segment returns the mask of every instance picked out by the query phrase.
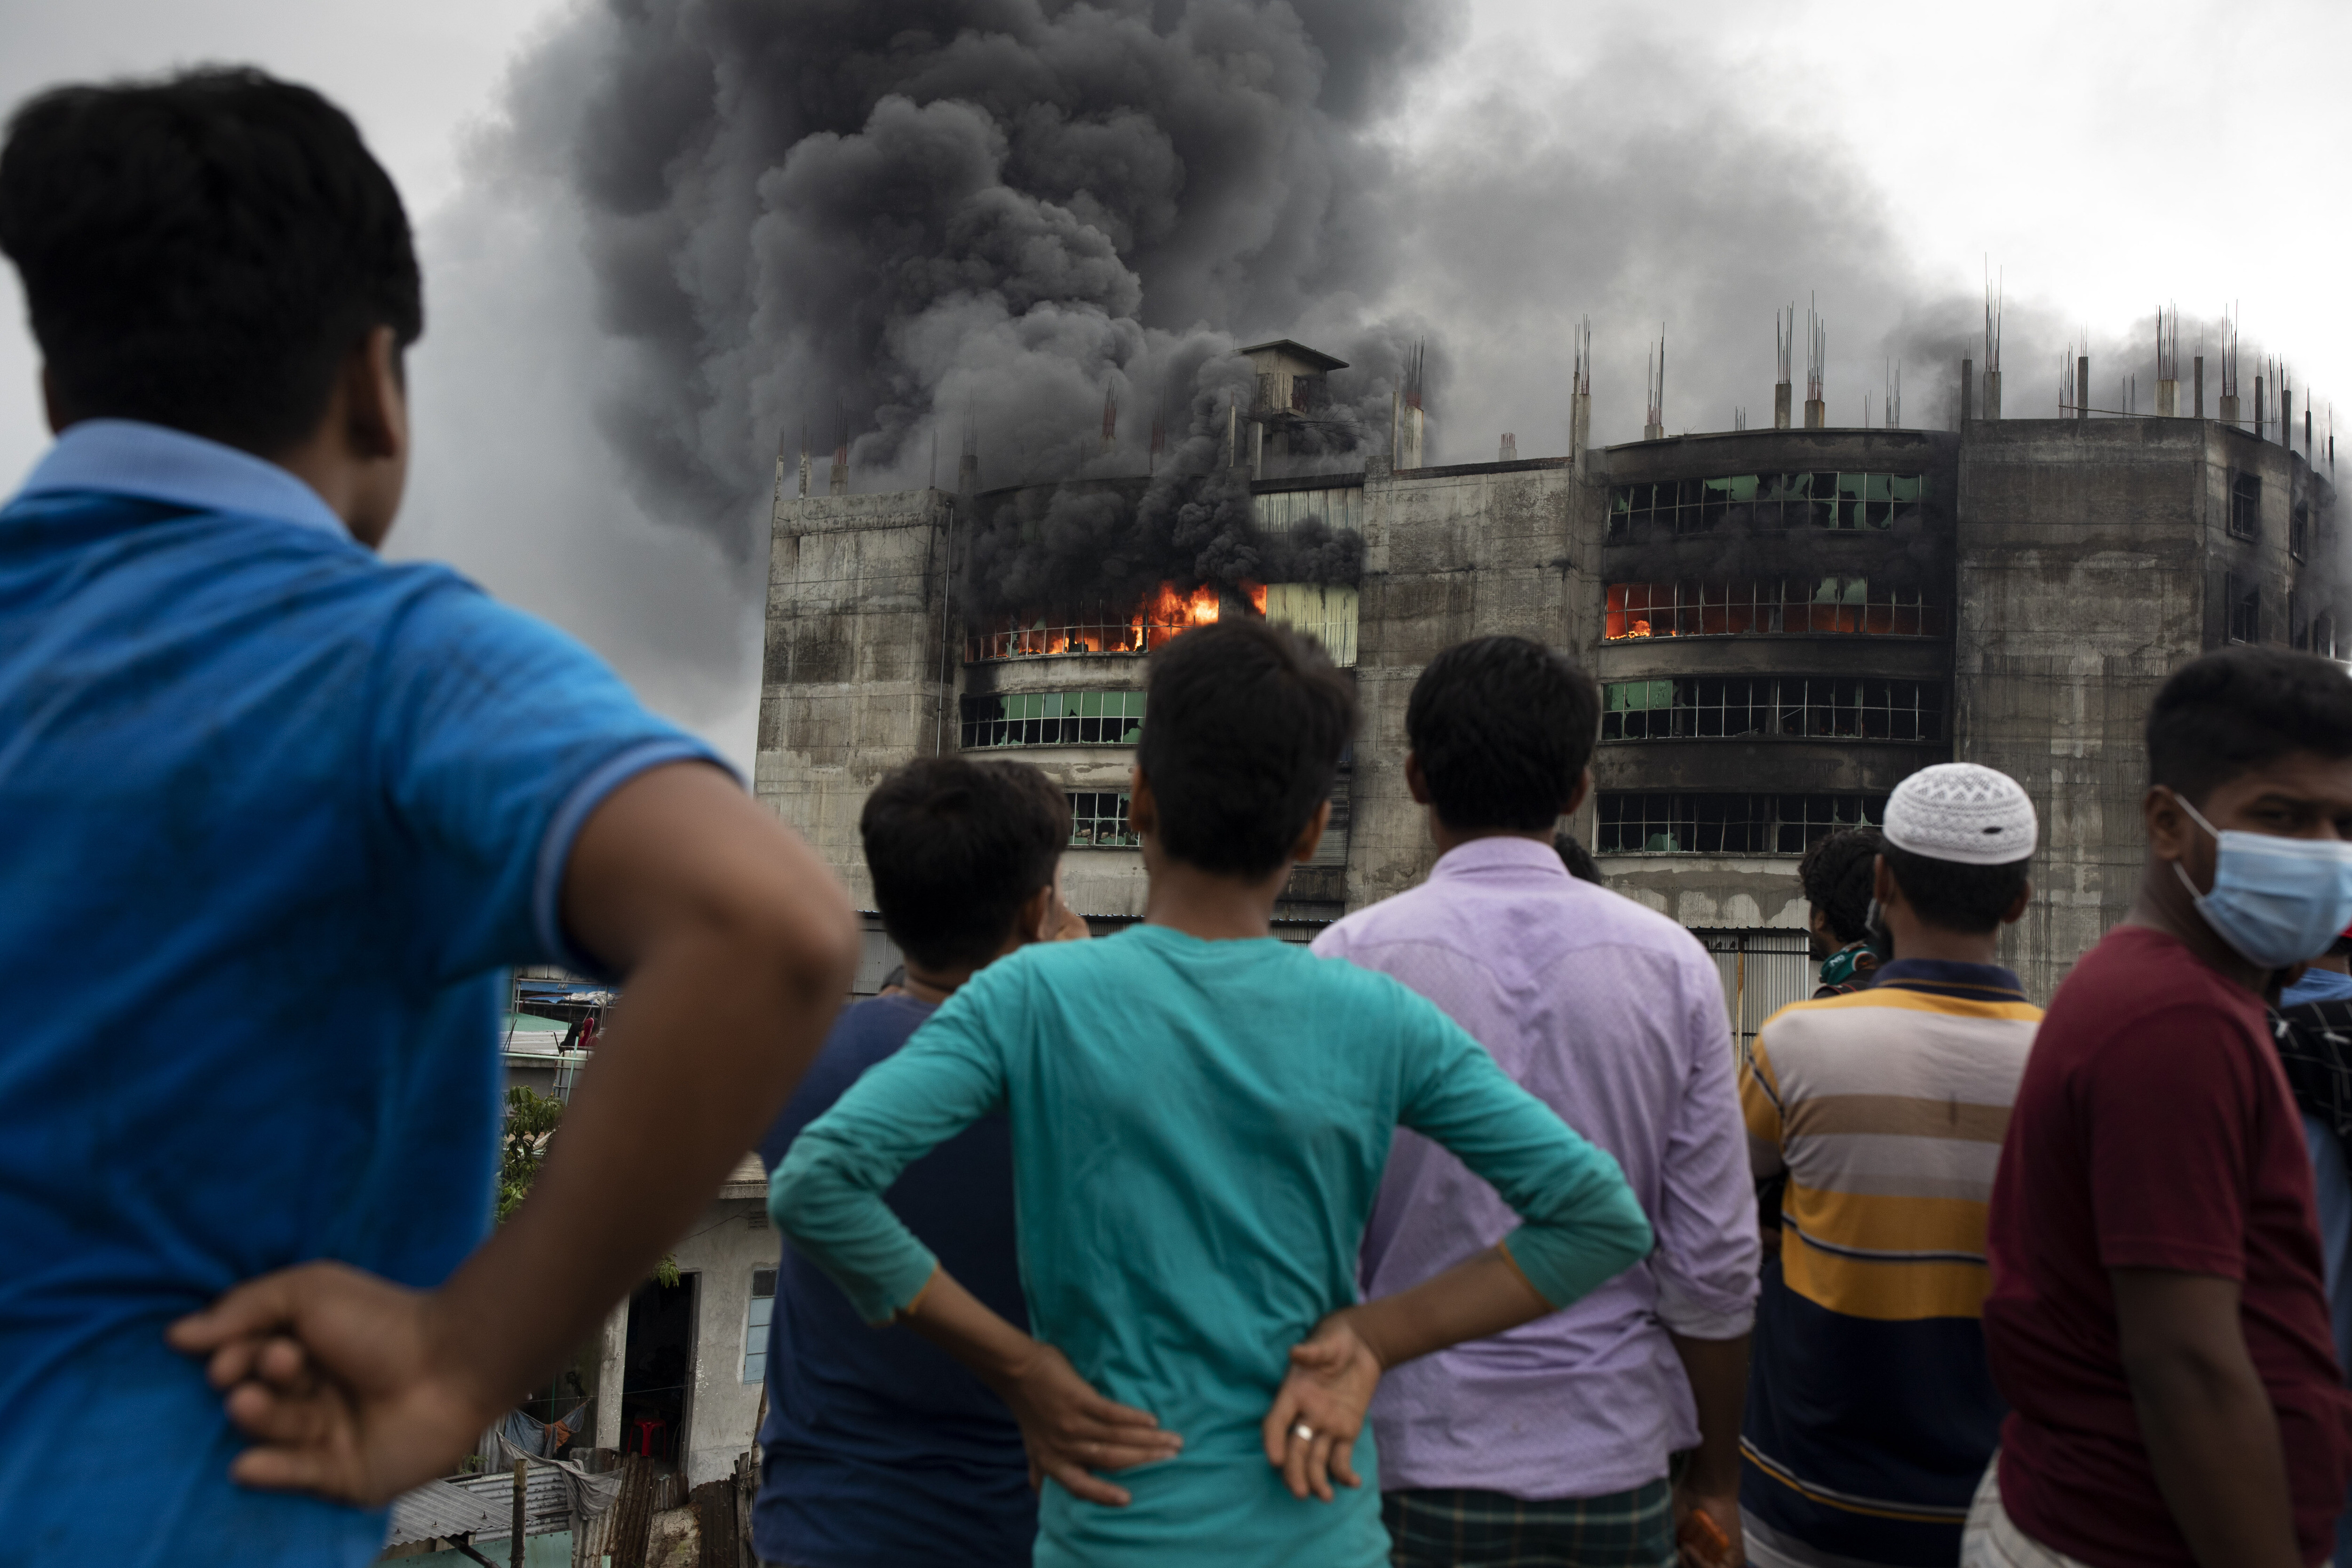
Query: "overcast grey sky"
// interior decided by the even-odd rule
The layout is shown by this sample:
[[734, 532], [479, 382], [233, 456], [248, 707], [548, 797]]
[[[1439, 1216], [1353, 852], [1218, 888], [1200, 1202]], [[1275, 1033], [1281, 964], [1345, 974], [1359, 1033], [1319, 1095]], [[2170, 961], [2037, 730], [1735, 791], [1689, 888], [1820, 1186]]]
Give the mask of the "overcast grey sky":
[[[1380, 133], [1397, 155], [1388, 220], [1401, 258], [1389, 298], [1333, 305], [1420, 315], [1453, 367], [1436, 437], [1447, 460], [1486, 458], [1507, 429], [1528, 456], [1562, 446], [1568, 327], [1587, 312], [1596, 324], [1596, 437], [1622, 440], [1639, 426], [1643, 351], [1663, 324], [1671, 347], [1667, 426], [1706, 430], [1769, 411], [1771, 308], [1818, 289], [1831, 334], [1831, 419], [1853, 423], [1893, 358], [1906, 360], [1906, 423], [1938, 424], [1989, 256], [2006, 274], [2010, 414], [2050, 413], [2059, 346], [2089, 334], [2098, 402], [2139, 358], [2156, 304], [2179, 302], [2189, 330], [2237, 300], [2249, 344], [2289, 357], [2300, 402], [2352, 387], [2352, 322], [2333, 289], [2347, 236], [2338, 166], [2351, 114], [2338, 79], [2352, 42], [2352, 6], [2305, 0], [2139, 0], [2131, 5], [1991, 0], [1972, 6], [1473, 0], [1449, 49], [1401, 89]], [[443, 557], [597, 645], [660, 707], [707, 733], [749, 767], [756, 696], [760, 563], [643, 514], [597, 431], [586, 387], [613, 371], [564, 205], [498, 134], [509, 65], [562, 32], [573, 0], [410, 0], [398, 7], [327, 0], [17, 0], [0, 8], [0, 105], [51, 82], [214, 59], [251, 61], [318, 86], [352, 110], [408, 199], [425, 247], [430, 324], [413, 367], [420, 427], [416, 485], [394, 552]], [[21, 473], [47, 442], [33, 389], [36, 363], [11, 273], [0, 291], [0, 474]]]

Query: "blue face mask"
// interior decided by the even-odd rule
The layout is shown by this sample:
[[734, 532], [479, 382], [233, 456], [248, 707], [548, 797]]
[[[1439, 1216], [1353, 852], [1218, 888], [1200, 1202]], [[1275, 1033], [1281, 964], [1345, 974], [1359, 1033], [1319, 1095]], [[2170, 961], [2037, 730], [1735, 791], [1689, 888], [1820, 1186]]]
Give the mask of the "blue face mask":
[[2320, 956], [2352, 921], [2352, 843], [2287, 837], [2234, 830], [2216, 831], [2194, 806], [2176, 794], [2175, 797], [2199, 826], [2216, 839], [2219, 847], [2211, 891], [2200, 894], [2178, 860], [2172, 868], [2191, 893], [2198, 912], [2219, 937], [2252, 963], [2268, 970], [2285, 967]]

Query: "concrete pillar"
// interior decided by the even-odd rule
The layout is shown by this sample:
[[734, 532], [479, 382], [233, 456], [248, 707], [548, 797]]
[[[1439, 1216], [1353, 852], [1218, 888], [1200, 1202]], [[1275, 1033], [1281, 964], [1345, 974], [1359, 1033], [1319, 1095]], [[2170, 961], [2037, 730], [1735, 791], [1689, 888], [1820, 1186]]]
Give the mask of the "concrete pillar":
[[2280, 418], [2278, 431], [2280, 444], [2290, 448], [2293, 445], [2292, 393], [2283, 383], [2280, 391]]
[[2001, 417], [2001, 371], [1989, 370], [1984, 373], [1983, 384], [1984, 389], [1982, 418], [1990, 421], [1999, 421]]
[[2166, 378], [2158, 380], [2156, 390], [2156, 415], [2164, 417], [2178, 417], [2179, 413], [2179, 386], [2177, 378]]
[[2265, 394], [2265, 378], [2259, 375], [2254, 378], [2254, 411], [2253, 432], [2258, 439], [2262, 438], [2266, 424]]
[[849, 466], [847, 449], [845, 446], [836, 448], [830, 473], [829, 492], [834, 495], [845, 495], [849, 489]]
[[1512, 462], [1517, 459], [1515, 433], [1507, 432], [1501, 436], [1498, 447], [1498, 462]]
[[1571, 395], [1570, 437], [1571, 455], [1578, 473], [1590, 475], [1589, 441], [1591, 397], [1590, 393], [1579, 392]]
[[2205, 416], [2203, 357], [2200, 355], [2193, 358], [2194, 417], [2202, 420]]
[[1254, 418], [1251, 426], [1249, 469], [1252, 479], [1263, 479], [1264, 475], [1265, 438], [1265, 424]]
[[1808, 429], [1826, 428], [1825, 399], [1807, 399], [1804, 405], [1804, 427]]
[[2311, 410], [2307, 403], [2305, 416], [2304, 439], [2304, 454], [2307, 465], [2311, 462], [2313, 448], [2313, 421]]
[[2224, 394], [2218, 398], [2218, 418], [2221, 423], [2235, 428], [2240, 423], [2241, 416], [2241, 400], [2236, 395]]
[[798, 495], [803, 499], [811, 493], [812, 480], [812, 460], [810, 453], [804, 447], [800, 453], [798, 466]]
[[969, 452], [961, 455], [959, 460], [958, 478], [959, 493], [965, 496], [975, 495], [979, 486], [980, 460], [977, 454]]
[[1973, 417], [1974, 370], [1972, 359], [1964, 357], [1961, 367], [1959, 424], [1962, 432]]
[[1776, 383], [1774, 390], [1774, 429], [1786, 429], [1790, 428], [1792, 391], [1791, 384], [1785, 382]]
[[1661, 423], [1649, 423], [1644, 425], [1643, 440], [1654, 440], [1663, 438], [1664, 432]]
[[595, 1408], [593, 1447], [618, 1449], [622, 1433], [622, 1403], [625, 1376], [629, 1300], [625, 1296], [610, 1312], [603, 1324]]
[[2076, 392], [2077, 419], [2086, 421], [2089, 416], [2089, 357], [2085, 354], [2077, 357]]

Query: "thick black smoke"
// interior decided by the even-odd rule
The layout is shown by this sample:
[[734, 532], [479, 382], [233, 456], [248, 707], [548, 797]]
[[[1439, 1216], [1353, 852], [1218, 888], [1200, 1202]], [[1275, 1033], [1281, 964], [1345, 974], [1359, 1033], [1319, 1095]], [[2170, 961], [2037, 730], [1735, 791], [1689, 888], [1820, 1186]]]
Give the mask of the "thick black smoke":
[[[1248, 384], [1235, 342], [1289, 332], [1313, 302], [1377, 292], [1390, 255], [1376, 204], [1385, 156], [1358, 133], [1409, 64], [1450, 26], [1451, 0], [609, 0], [551, 45], [519, 79], [517, 128], [525, 142], [564, 150], [608, 332], [631, 344], [635, 363], [606, 400], [602, 420], [651, 508], [740, 539], [747, 500], [767, 493], [778, 439], [826, 455], [846, 432], [859, 489], [951, 479], [967, 422], [977, 440], [984, 487], [1142, 472], [1153, 415], [1188, 433]], [[1116, 447], [1101, 449], [1106, 393], [1119, 407]], [[1134, 520], [1130, 533], [1187, 535]]]

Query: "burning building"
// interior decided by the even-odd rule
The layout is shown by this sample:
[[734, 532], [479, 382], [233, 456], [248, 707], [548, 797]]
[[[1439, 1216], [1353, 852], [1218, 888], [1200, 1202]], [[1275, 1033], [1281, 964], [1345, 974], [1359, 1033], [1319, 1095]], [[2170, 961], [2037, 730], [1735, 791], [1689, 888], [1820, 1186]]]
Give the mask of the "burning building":
[[982, 489], [968, 456], [958, 489], [821, 493], [778, 464], [757, 789], [864, 894], [856, 819], [873, 780], [907, 757], [953, 750], [1027, 759], [1061, 782], [1074, 811], [1066, 891], [1099, 931], [1139, 917], [1145, 881], [1125, 806], [1149, 651], [1196, 624], [1259, 614], [1313, 633], [1358, 682], [1365, 724], [1336, 788], [1333, 826], [1315, 861], [1295, 872], [1277, 918], [1295, 938], [1424, 876], [1433, 853], [1402, 780], [1404, 703], [1418, 671], [1442, 647], [1475, 634], [1518, 632], [1571, 649], [1601, 683], [1604, 710], [1591, 799], [1567, 827], [1591, 847], [1613, 887], [1691, 927], [1717, 953], [1742, 1033], [1808, 986], [1798, 855], [1830, 828], [1874, 822], [1893, 784], [1924, 764], [1959, 758], [2002, 768], [2032, 794], [2044, 827], [2032, 913], [2004, 940], [2031, 992], [2045, 997], [2074, 958], [2123, 914], [2140, 868], [2141, 719], [2157, 685], [2187, 658], [2230, 642], [2274, 642], [2336, 656], [2346, 583], [2328, 460], [2220, 419], [2195, 414], [1979, 419], [1966, 393], [1956, 431], [1832, 426], [1808, 404], [1806, 423], [1584, 448], [1590, 386], [1579, 363], [1566, 456], [1421, 467], [1424, 424], [1413, 355], [1371, 440], [1362, 417], [1327, 419], [1321, 384], [1341, 363], [1286, 340], [1245, 350], [1256, 391], [1189, 409], [1164, 470], [1157, 421], [1146, 475]]

